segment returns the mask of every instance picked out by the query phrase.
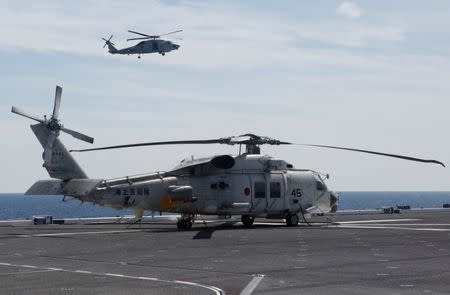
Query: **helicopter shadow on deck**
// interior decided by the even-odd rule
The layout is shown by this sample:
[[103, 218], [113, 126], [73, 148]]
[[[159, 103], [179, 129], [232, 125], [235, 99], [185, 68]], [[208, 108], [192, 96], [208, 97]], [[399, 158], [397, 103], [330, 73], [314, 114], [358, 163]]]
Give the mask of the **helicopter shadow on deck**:
[[[231, 230], [235, 231], [242, 230], [248, 231], [249, 230], [257, 230], [275, 228], [287, 228], [284, 223], [276, 224], [255, 224], [250, 227], [240, 226], [242, 225], [236, 225], [239, 221], [229, 221], [218, 224], [205, 224], [202, 228], [200, 222], [196, 224], [199, 226], [193, 227], [189, 230], [183, 232], [198, 232], [191, 239], [211, 239], [214, 232], [224, 230]], [[149, 232], [156, 233], [180, 232], [180, 231], [174, 228], [159, 228], [155, 229], [144, 230]], [[302, 224], [296, 227], [291, 227], [291, 229], [297, 228], [311, 227], [305, 224]]]

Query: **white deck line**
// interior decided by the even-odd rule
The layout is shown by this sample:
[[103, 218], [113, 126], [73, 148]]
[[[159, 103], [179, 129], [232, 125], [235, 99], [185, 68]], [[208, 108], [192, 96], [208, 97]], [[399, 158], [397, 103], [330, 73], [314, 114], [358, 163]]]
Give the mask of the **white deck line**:
[[[172, 284], [179, 284], [192, 286], [207, 289], [213, 292], [217, 295], [222, 295], [226, 293], [223, 290], [217, 287], [213, 286], [205, 285], [193, 282], [174, 280], [168, 280], [149, 277], [137, 276], [132, 276], [123, 274], [113, 273], [100, 273], [82, 270], [74, 270], [51, 267], [47, 267], [28, 265], [23, 265], [15, 264], [4, 262], [0, 262], [0, 265], [7, 266], [22, 268], [31, 268], [38, 269], [42, 271], [60, 271], [79, 274], [86, 275], [91, 275], [107, 276], [119, 278], [132, 279], [139, 280], [154, 281]], [[23, 272], [19, 274], [27, 274]]]
[[246, 286], [241, 292], [240, 295], [249, 295], [253, 293], [253, 292], [264, 277], [265, 276], [260, 274], [253, 277], [253, 278]]

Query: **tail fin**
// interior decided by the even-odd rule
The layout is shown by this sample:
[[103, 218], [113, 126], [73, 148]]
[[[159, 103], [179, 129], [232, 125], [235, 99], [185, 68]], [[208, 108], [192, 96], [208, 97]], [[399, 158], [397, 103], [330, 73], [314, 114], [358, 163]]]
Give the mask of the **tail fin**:
[[93, 143], [94, 139], [88, 136], [73, 130], [63, 127], [59, 120], [59, 111], [61, 99], [62, 88], [57, 85], [56, 89], [53, 113], [49, 120], [46, 116], [42, 119], [37, 116], [28, 113], [16, 107], [12, 107], [12, 112], [39, 122], [40, 123], [31, 126], [31, 128], [35, 134], [44, 149], [43, 156], [44, 162], [43, 166], [45, 167], [52, 178], [56, 178], [64, 180], [68, 180], [74, 178], [82, 179], [87, 177], [83, 170], [79, 166], [75, 160], [58, 138], [60, 131], [67, 133], [78, 139], [91, 143]]
[[[40, 143], [44, 149], [43, 156], [44, 162], [43, 166], [49, 173], [50, 177], [65, 180], [76, 178], [88, 178], [87, 176], [63, 144], [58, 138], [55, 138], [50, 151], [46, 150], [47, 148], [48, 142], [52, 135], [51, 136], [52, 131], [43, 124], [40, 123], [30, 126]], [[48, 152], [49, 156], [45, 156]]]
[[108, 42], [107, 45], [108, 45], [109, 53], [113, 54], [117, 53], [118, 50], [115, 48], [111, 42]]

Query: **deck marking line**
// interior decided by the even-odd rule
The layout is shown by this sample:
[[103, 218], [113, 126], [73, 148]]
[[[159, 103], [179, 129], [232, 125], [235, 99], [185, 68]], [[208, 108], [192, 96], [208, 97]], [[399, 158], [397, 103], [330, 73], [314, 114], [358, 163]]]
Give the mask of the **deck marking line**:
[[51, 272], [55, 270], [41, 269], [43, 270], [28, 271], [16, 272], [4, 273], [0, 273], [0, 276], [5, 275], [20, 275], [34, 273], [38, 273]]
[[336, 223], [341, 224], [347, 224], [370, 223], [379, 223], [388, 222], [407, 221], [417, 221], [421, 219], [382, 219], [376, 220], [376, 219], [374, 220], [366, 220], [348, 221], [341, 221]]
[[99, 234], [109, 234], [120, 233], [137, 232], [141, 232], [144, 230], [112, 230], [108, 231], [97, 231], [77, 232], [71, 232], [55, 233], [51, 233], [35, 234], [26, 236], [35, 237], [42, 237], [61, 236], [80, 235]]
[[76, 270], [73, 272], [79, 273], [88, 274], [92, 274], [92, 272], [90, 271], [80, 270]]
[[241, 292], [240, 295], [249, 295], [253, 292], [264, 277], [264, 275], [260, 274], [259, 275], [255, 275], [253, 278], [246, 286]]
[[450, 229], [436, 228], [414, 228], [390, 226], [380, 226], [362, 225], [341, 225], [337, 226], [340, 228], [344, 228], [363, 229], [395, 229], [402, 230], [421, 231], [437, 231], [439, 232], [450, 231]]
[[[78, 270], [72, 270], [59, 268], [47, 267], [43, 267], [28, 265], [23, 265], [0, 262], [0, 265], [17, 267], [22, 268], [30, 268], [41, 269], [42, 272], [49, 271], [60, 271], [72, 273], [85, 274], [90, 274], [104, 276], [108, 276], [133, 279], [153, 281], [162, 282], [172, 284], [179, 284], [188, 285], [201, 288], [207, 289], [214, 292], [217, 295], [224, 295], [225, 293], [223, 290], [215, 286], [205, 285], [193, 282], [174, 280], [168, 280], [149, 277], [145, 277], [131, 276], [122, 274], [110, 273], [97, 273], [88, 271]], [[32, 273], [30, 272], [24, 272], [27, 273]]]

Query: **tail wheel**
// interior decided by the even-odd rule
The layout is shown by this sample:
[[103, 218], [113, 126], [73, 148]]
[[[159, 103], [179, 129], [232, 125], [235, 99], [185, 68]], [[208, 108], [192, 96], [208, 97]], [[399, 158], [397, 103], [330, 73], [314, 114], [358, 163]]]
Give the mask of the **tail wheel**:
[[241, 218], [241, 220], [244, 226], [251, 226], [254, 222], [254, 218], [255, 220], [254, 216], [244, 215], [242, 215]]
[[297, 214], [288, 214], [286, 217], [286, 222], [287, 226], [297, 226], [299, 222], [299, 218]]

